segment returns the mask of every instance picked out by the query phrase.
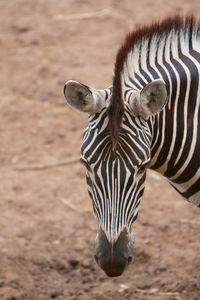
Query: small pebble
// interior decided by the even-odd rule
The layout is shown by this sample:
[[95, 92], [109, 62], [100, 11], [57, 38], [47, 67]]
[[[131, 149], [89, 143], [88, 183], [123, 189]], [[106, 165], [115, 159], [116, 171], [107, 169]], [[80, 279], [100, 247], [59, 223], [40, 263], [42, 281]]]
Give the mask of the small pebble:
[[125, 293], [128, 289], [129, 287], [128, 286], [124, 284], [120, 284], [120, 288], [118, 290], [119, 293], [121, 294]]

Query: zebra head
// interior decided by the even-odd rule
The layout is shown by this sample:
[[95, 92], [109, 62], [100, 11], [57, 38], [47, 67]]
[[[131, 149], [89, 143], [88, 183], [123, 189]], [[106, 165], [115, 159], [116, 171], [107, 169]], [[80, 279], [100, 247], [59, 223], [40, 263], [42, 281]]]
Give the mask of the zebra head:
[[156, 80], [146, 85], [141, 91], [131, 91], [128, 96], [128, 101], [123, 100], [123, 113], [121, 117], [119, 133], [117, 138], [113, 143], [112, 130], [110, 123], [112, 116], [112, 111], [109, 112], [111, 100], [113, 96], [112, 87], [105, 90], [97, 90], [74, 81], [68, 81], [65, 85], [64, 94], [69, 105], [76, 110], [89, 113], [89, 125], [83, 135], [83, 143], [81, 149], [81, 160], [86, 167], [88, 190], [93, 203], [94, 214], [98, 223], [98, 231], [96, 239], [96, 248], [94, 258], [97, 263], [105, 272], [109, 276], [118, 276], [122, 274], [124, 270], [133, 260], [133, 255], [132, 251], [134, 240], [132, 229], [132, 225], [137, 216], [139, 207], [140, 199], [144, 191], [144, 184], [146, 173], [146, 169], [151, 157], [151, 143], [152, 133], [149, 118], [161, 110], [166, 100], [167, 94], [164, 83], [160, 80]]

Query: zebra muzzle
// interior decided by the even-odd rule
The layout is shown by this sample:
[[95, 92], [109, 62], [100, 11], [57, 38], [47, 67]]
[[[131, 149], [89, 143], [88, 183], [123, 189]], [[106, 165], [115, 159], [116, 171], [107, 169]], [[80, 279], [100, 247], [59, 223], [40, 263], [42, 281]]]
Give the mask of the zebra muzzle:
[[102, 229], [100, 229], [98, 236], [96, 248], [94, 256], [94, 258], [96, 262], [100, 267], [109, 277], [113, 277], [120, 276], [128, 266], [132, 263], [133, 259], [133, 254], [132, 247], [130, 244], [127, 231], [125, 228], [123, 232], [122, 231], [116, 242], [114, 243], [109, 242], [106, 236], [106, 235]]

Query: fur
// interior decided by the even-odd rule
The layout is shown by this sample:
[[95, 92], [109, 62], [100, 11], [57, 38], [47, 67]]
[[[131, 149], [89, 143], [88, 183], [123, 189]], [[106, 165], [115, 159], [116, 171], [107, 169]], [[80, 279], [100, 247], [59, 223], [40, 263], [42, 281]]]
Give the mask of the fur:
[[137, 44], [142, 44], [146, 40], [149, 46], [152, 39], [156, 37], [159, 38], [167, 37], [168, 34], [173, 31], [178, 32], [189, 30], [189, 44], [192, 40], [192, 35], [194, 32], [194, 28], [199, 34], [199, 29], [194, 18], [192, 16], [185, 18], [178, 16], [172, 18], [168, 18], [163, 21], [159, 23], [155, 23], [150, 26], [146, 26], [139, 28], [126, 36], [125, 40], [118, 52], [116, 58], [113, 80], [113, 91], [109, 106], [107, 111], [109, 120], [109, 125], [111, 134], [111, 138], [113, 145], [113, 149], [115, 149], [118, 141], [120, 130], [122, 120], [124, 112], [124, 102], [122, 92], [121, 76], [124, 70], [124, 65], [128, 58], [128, 55]]

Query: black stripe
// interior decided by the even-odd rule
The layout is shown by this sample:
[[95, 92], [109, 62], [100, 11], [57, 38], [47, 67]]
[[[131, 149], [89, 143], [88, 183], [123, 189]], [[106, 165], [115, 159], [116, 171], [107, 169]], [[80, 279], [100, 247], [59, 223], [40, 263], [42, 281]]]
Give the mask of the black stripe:
[[186, 192], [182, 193], [182, 196], [188, 199], [190, 197], [194, 194], [198, 192], [200, 188], [200, 178], [191, 186], [190, 187]]

